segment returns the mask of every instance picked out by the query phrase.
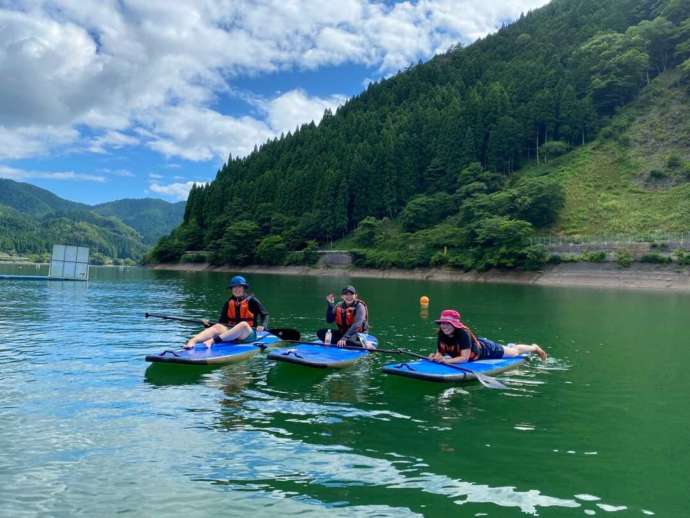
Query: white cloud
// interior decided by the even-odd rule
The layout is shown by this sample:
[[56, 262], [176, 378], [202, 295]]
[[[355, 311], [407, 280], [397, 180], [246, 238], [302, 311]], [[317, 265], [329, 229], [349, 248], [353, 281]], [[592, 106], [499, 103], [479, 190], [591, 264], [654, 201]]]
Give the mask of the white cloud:
[[72, 128], [64, 126], [60, 127], [31, 125], [17, 128], [8, 128], [0, 125], [0, 160], [19, 159], [40, 154], [76, 143], [79, 137], [78, 131]]
[[190, 0], [186, 2], [115, 0], [32, 0], [15, 9], [0, 7], [0, 114], [0, 159], [29, 157], [70, 148], [100, 153], [126, 146], [144, 145], [166, 156], [192, 160], [225, 159], [230, 152], [241, 157], [263, 141], [307, 121], [319, 119], [324, 108], [338, 106], [343, 100], [341, 96], [311, 97], [298, 89], [271, 99], [258, 99], [264, 118], [226, 116], [212, 109], [218, 97], [230, 93], [236, 77], [290, 69], [311, 69], [350, 62], [376, 67], [382, 77], [446, 49], [454, 42], [469, 42], [495, 29], [503, 21], [545, 4], [547, 0], [416, 0], [387, 5], [377, 0]]
[[136, 175], [130, 171], [125, 169], [118, 169], [114, 170], [106, 168], [101, 168], [96, 171], [108, 175], [122, 177], [135, 177]]
[[127, 146], [133, 146], [139, 143], [138, 139], [117, 131], [107, 131], [107, 132], [91, 140], [88, 144], [88, 150], [95, 153], [107, 153], [109, 149], [118, 149]]
[[231, 150], [236, 156], [250, 153], [254, 145], [273, 137], [273, 132], [265, 123], [251, 117], [236, 117], [225, 116], [207, 108], [186, 104], [164, 108], [152, 113], [145, 119], [148, 124], [156, 128], [156, 136], [147, 141], [147, 146], [163, 155], [171, 157], [180, 157], [190, 160], [209, 160], [215, 158], [225, 159]]
[[195, 185], [203, 185], [205, 183], [188, 181], [183, 183], [174, 183], [166, 185], [162, 185], [156, 182], [149, 183], [149, 190], [153, 192], [169, 196], [181, 201], [186, 200], [192, 187]]
[[45, 179], [63, 181], [88, 181], [102, 183], [106, 181], [105, 177], [98, 175], [86, 174], [69, 171], [34, 171], [18, 169], [0, 165], [0, 177], [19, 181], [23, 181], [31, 179]]
[[313, 121], [319, 123], [325, 110], [329, 109], [334, 112], [338, 106], [346, 101], [346, 97], [336, 95], [326, 99], [315, 97], [309, 97], [303, 90], [291, 90], [268, 102], [261, 104], [267, 115], [268, 123], [275, 134], [294, 130], [297, 125]]

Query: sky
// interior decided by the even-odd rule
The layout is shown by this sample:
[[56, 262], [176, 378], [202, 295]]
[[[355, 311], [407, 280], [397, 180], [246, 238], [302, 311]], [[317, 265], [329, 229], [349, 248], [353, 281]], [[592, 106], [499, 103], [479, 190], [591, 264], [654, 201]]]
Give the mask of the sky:
[[459, 43], [466, 46], [525, 13], [546, 4], [547, 0], [237, 0], [98, 0], [0, 1], [0, 176], [37, 185], [69, 200], [93, 204], [125, 198], [155, 197], [171, 201], [185, 200], [192, 184], [210, 182], [229, 156], [244, 157], [257, 145], [310, 121], [319, 122], [325, 108], [333, 110], [364, 89], [369, 82], [386, 78], [420, 61], [425, 61]]

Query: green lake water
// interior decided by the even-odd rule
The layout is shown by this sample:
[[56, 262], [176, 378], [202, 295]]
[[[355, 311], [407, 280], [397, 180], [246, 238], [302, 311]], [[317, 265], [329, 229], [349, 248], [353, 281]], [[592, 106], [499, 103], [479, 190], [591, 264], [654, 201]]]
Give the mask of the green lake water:
[[[458, 308], [478, 334], [500, 341], [539, 342], [552, 357], [545, 365], [536, 360], [502, 377], [512, 390], [493, 391], [476, 384], [438, 384], [384, 375], [379, 368], [394, 359], [378, 354], [339, 372], [269, 362], [262, 353], [243, 363], [217, 368], [149, 366], [143, 356], [180, 345], [197, 327], [142, 317], [146, 311], [215, 319], [226, 296], [227, 274], [165, 272], [140, 269], [93, 268], [89, 283], [0, 280], [0, 516], [272, 516], [310, 513], [314, 516], [648, 516], [679, 517], [688, 515], [690, 388], [689, 294], [326, 277], [248, 275], [256, 295], [268, 306], [274, 326], [299, 328], [308, 338], [323, 324], [326, 294], [352, 282], [369, 305], [372, 328], [382, 347], [407, 347], [422, 354], [434, 348], [434, 317], [445, 307]], [[429, 315], [419, 310], [419, 296], [431, 297]], [[3, 273], [35, 274], [33, 266], [10, 270]]]

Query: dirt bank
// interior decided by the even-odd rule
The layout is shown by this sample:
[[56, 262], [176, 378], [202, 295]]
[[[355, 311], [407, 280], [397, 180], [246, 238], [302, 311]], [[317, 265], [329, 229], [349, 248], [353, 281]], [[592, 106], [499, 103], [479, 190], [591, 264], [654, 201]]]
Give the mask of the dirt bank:
[[255, 266], [251, 267], [216, 267], [205, 264], [184, 263], [149, 265], [151, 269], [186, 271], [205, 271], [278, 274], [285, 275], [298, 275], [408, 279], [439, 281], [529, 284], [547, 286], [577, 286], [599, 288], [653, 289], [690, 292], [690, 268], [671, 265], [634, 264], [628, 268], [621, 268], [613, 263], [567, 263], [550, 267], [538, 272], [505, 272], [499, 271], [477, 272], [461, 272], [443, 269], [400, 270], [396, 269], [382, 270], [350, 268], [315, 268], [294, 266], [280, 267]]

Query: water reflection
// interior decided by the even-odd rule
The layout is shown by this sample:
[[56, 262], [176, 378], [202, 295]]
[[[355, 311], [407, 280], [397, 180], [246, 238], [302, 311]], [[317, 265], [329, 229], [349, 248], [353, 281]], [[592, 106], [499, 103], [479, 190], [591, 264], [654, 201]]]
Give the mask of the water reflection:
[[[554, 507], [565, 508], [577, 508], [582, 505], [574, 499], [552, 497], [535, 490], [520, 491], [512, 487], [496, 487], [455, 479], [428, 471], [428, 466], [415, 457], [400, 457], [390, 460], [375, 452], [363, 455], [346, 448], [306, 442], [297, 438], [260, 431], [234, 432], [233, 443], [226, 443], [221, 454], [194, 467], [203, 473], [202, 478], [239, 487], [260, 483], [265, 491], [277, 491], [303, 495], [326, 506], [357, 504], [374, 486], [391, 491], [382, 494], [378, 502], [391, 506], [396, 505], [396, 494], [416, 490], [433, 497], [419, 497], [431, 505], [443, 505], [441, 498], [461, 505], [488, 503], [501, 507], [516, 508], [525, 514], [537, 514], [540, 508]], [[413, 512], [424, 513], [418, 503], [407, 502], [407, 508]]]
[[202, 383], [206, 377], [208, 379], [208, 374], [220, 368], [220, 366], [196, 366], [153, 363], [146, 369], [144, 376], [145, 381], [155, 387], [162, 387], [174, 385], [190, 385]]

